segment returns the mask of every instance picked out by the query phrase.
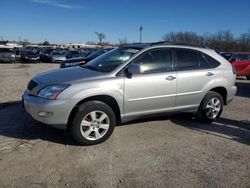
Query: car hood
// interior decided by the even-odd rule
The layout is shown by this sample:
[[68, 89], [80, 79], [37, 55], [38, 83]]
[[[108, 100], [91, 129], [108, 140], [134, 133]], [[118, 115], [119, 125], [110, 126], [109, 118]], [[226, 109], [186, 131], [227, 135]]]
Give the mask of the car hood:
[[43, 73], [38, 75], [33, 78], [33, 80], [44, 85], [61, 84], [65, 84], [65, 83], [69, 84], [75, 82], [83, 81], [88, 80], [97, 79], [106, 75], [106, 73], [90, 70], [86, 68], [80, 67], [69, 67], [71, 68], [63, 69], [58, 69]]

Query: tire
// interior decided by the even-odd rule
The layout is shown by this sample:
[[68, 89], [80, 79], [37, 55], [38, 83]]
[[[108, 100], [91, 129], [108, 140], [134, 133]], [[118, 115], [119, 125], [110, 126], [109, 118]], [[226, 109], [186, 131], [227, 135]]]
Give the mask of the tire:
[[245, 77], [248, 79], [246, 80], [250, 80], [250, 75], [249, 75]]
[[81, 145], [93, 145], [101, 143], [108, 139], [111, 135], [113, 131], [116, 124], [116, 118], [114, 113], [112, 109], [106, 104], [100, 101], [89, 101], [80, 105], [74, 117], [73, 118], [72, 122], [69, 126], [69, 130], [71, 135], [76, 142]]
[[223, 110], [223, 100], [222, 96], [218, 93], [213, 91], [209, 91], [205, 97], [203, 99], [198, 109], [198, 111], [196, 115], [199, 120], [206, 123], [211, 123], [218, 118], [219, 118]]

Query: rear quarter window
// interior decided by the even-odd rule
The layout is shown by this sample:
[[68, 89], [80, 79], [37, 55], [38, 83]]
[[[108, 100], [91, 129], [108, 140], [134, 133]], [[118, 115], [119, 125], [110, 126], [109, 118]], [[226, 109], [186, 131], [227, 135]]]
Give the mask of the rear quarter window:
[[202, 57], [206, 59], [207, 63], [208, 63], [210, 68], [214, 68], [218, 67], [221, 63], [212, 57], [206, 54], [202, 53], [201, 52]]

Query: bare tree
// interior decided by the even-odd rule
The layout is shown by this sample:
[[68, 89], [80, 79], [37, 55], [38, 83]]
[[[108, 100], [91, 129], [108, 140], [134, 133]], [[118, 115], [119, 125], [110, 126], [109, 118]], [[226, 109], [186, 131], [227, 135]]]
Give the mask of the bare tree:
[[244, 33], [241, 34], [239, 38], [239, 41], [238, 41], [240, 45], [240, 51], [250, 51], [250, 29], [248, 32]]
[[30, 40], [26, 39], [23, 39], [25, 40], [21, 41], [21, 43], [23, 46], [30, 45], [32, 43], [28, 41]]
[[118, 39], [120, 45], [124, 45], [128, 43], [126, 36], [124, 39]]
[[95, 32], [95, 34], [96, 34], [99, 41], [99, 44], [102, 44], [104, 39], [106, 39], [106, 35], [103, 33]]
[[199, 35], [193, 32], [187, 32], [189, 31], [183, 32], [170, 32], [163, 36], [163, 40], [174, 42], [186, 43], [200, 45], [208, 46], [208, 47], [221, 51], [250, 51], [250, 29], [247, 33], [242, 33], [239, 38], [234, 37], [234, 36], [231, 31], [227, 30], [223, 31], [219, 31], [213, 34], [207, 33], [202, 34], [204, 35]]
[[222, 51], [238, 51], [239, 49], [239, 45], [231, 32], [232, 31], [227, 30], [225, 31], [220, 31], [210, 36], [210, 42], [209, 46], [213, 48], [218, 49]]
[[203, 38], [195, 33], [194, 32], [190, 32], [186, 31], [187, 32], [180, 32], [174, 33], [176, 32], [171, 32], [167, 34], [164, 37], [163, 35], [163, 40], [169, 41], [172, 42], [184, 43], [195, 44], [199, 45], [203, 44]]

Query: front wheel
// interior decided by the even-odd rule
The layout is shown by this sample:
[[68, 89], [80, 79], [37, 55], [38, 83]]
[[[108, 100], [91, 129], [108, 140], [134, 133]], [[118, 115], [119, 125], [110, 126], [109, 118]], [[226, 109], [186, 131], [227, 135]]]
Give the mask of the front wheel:
[[199, 107], [197, 114], [198, 119], [202, 121], [203, 122], [210, 123], [212, 122], [220, 116], [223, 110], [223, 100], [222, 96], [218, 93], [213, 91], [209, 91], [202, 101]]
[[69, 127], [70, 132], [73, 138], [78, 144], [83, 145], [91, 145], [98, 144], [105, 141], [106, 140], [110, 137], [114, 129], [116, 122], [115, 114], [114, 113], [112, 109], [106, 104], [102, 102], [98, 101], [90, 101], [83, 104], [78, 108], [74, 118], [70, 126]]

